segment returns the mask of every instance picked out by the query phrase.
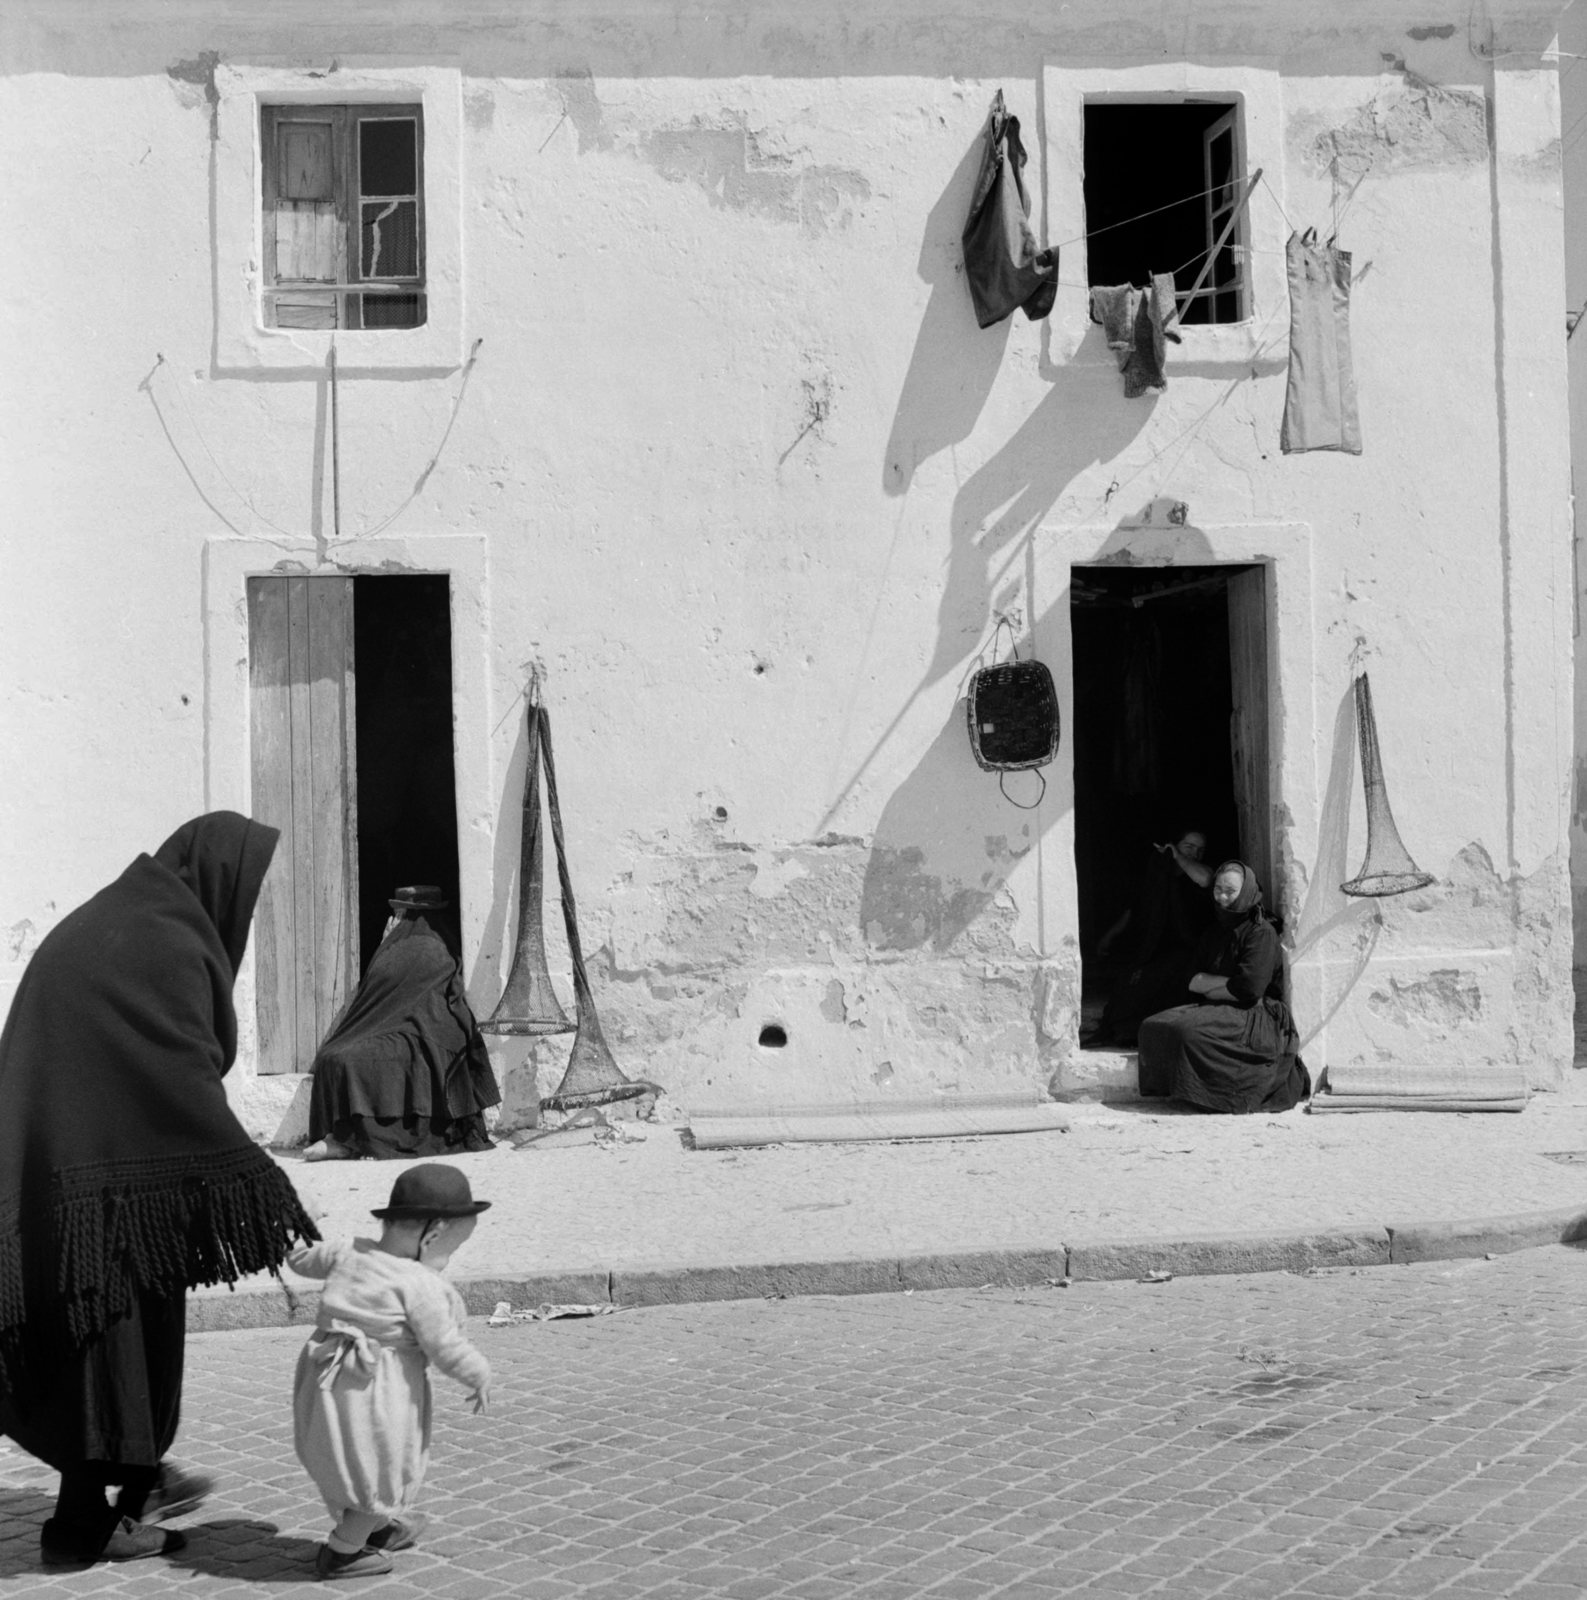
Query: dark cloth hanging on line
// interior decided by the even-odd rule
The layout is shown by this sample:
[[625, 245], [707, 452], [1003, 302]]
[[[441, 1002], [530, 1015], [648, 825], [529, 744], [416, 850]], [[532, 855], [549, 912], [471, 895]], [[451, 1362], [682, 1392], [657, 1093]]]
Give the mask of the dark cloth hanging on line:
[[1292, 233], [1285, 248], [1291, 313], [1289, 369], [1280, 441], [1284, 454], [1330, 449], [1359, 455], [1362, 450], [1349, 331], [1351, 255], [1330, 242], [1319, 244], [1313, 228], [1303, 235]]
[[985, 329], [1007, 318], [1019, 306], [1032, 321], [1049, 315], [1055, 300], [1058, 271], [1058, 250], [1039, 250], [1028, 222], [1031, 207], [1022, 174], [1027, 159], [1017, 118], [1007, 113], [1000, 89], [994, 98], [985, 133], [985, 148], [961, 242], [965, 269], [979, 326]]
[[1102, 326], [1110, 349], [1115, 352], [1124, 380], [1125, 397], [1136, 398], [1149, 388], [1166, 389], [1166, 342], [1182, 343], [1173, 274], [1153, 274], [1149, 288], [1142, 290], [1129, 284], [1091, 288], [1090, 313], [1092, 321]]

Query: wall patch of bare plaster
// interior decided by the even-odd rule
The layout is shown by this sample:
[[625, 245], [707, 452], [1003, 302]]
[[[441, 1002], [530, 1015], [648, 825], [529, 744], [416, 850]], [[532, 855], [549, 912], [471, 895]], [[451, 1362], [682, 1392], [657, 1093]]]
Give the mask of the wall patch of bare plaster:
[[190, 109], [207, 106], [212, 138], [218, 134], [219, 93], [216, 83], [216, 71], [221, 59], [219, 51], [202, 51], [196, 58], [175, 61], [167, 67], [167, 75], [182, 105]]
[[37, 929], [31, 919], [23, 918], [6, 929], [5, 938], [13, 962], [21, 961], [32, 954], [38, 943]]
[[1388, 978], [1387, 989], [1374, 989], [1367, 1002], [1375, 1013], [1398, 1026], [1406, 1028], [1430, 1026], [1441, 1029], [1453, 1028], [1479, 1019], [1483, 1009], [1483, 996], [1475, 976], [1456, 969], [1437, 969], [1423, 977], [1404, 982], [1392, 976]]
[[595, 86], [592, 72], [587, 68], [569, 69], [558, 74], [556, 88], [562, 100], [564, 114], [573, 125], [577, 138], [577, 149], [580, 156], [595, 151], [607, 151], [615, 146], [616, 140], [606, 125], [604, 114]]
[[488, 89], [469, 89], [464, 96], [464, 116], [466, 125], [474, 131], [488, 131], [493, 126], [495, 111], [495, 98]]
[[730, 116], [725, 122], [712, 123], [696, 117], [687, 127], [658, 129], [645, 134], [640, 147], [643, 158], [667, 181], [692, 184], [705, 192], [714, 206], [799, 225], [807, 234], [815, 235], [848, 227], [858, 207], [872, 195], [869, 181], [855, 169], [831, 165], [798, 166], [790, 156], [763, 151], [759, 138], [740, 118]]
[[1291, 155], [1318, 173], [1331, 171], [1338, 180], [1352, 182], [1370, 169], [1376, 175], [1419, 168], [1476, 165], [1488, 160], [1487, 104], [1479, 92], [1462, 88], [1445, 88], [1408, 71], [1385, 83], [1373, 99], [1361, 105], [1341, 124], [1323, 112], [1299, 116], [1291, 122], [1288, 138]]

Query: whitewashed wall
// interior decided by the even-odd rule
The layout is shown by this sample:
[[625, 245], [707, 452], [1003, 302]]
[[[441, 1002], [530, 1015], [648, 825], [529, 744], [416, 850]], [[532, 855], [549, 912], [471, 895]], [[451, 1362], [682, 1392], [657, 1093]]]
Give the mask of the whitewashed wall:
[[[1518, 1061], [1547, 1086], [1570, 1064], [1568, 827], [1572, 626], [1557, 72], [1541, 59], [1559, 8], [1537, 5], [1434, 25], [1408, 5], [1196, 5], [1165, 32], [1157, 7], [1082, 0], [1036, 26], [1015, 6], [776, 6], [290, 4], [261, 20], [231, 5], [21, 4], [11, 10], [0, 110], [9, 166], [4, 294], [4, 742], [0, 992], [57, 918], [194, 811], [248, 804], [244, 575], [273, 570], [453, 570], [465, 952], [475, 1003], [494, 1003], [512, 916], [524, 669], [545, 669], [576, 877], [606, 1026], [625, 1068], [667, 1083], [683, 1102], [1087, 1084], [1073, 1052], [1078, 979], [1068, 746], [1039, 812], [1015, 812], [969, 758], [958, 689], [995, 608], [1019, 612], [1067, 696], [1069, 562], [1270, 559], [1277, 591], [1279, 894], [1304, 942], [1296, 990], [1309, 1060]], [[989, 96], [999, 87], [1025, 123], [1045, 238], [1078, 235], [1078, 97], [1096, 84], [1213, 87], [1226, 75], [1246, 97], [1258, 193], [1255, 321], [1190, 339], [1161, 398], [1129, 401], [1073, 286], [1047, 323], [975, 329], [957, 251]], [[430, 329], [340, 341], [341, 536], [331, 522], [323, 336], [256, 330], [252, 132], [258, 93], [375, 93], [424, 95], [437, 286]], [[1355, 255], [1354, 341], [1365, 455], [1279, 455], [1287, 311], [1278, 270], [1287, 221], [1322, 227], [1362, 172], [1340, 239]], [[1353, 660], [1370, 667], [1397, 820], [1435, 888], [1373, 910], [1346, 906], [1320, 838]], [[793, 1042], [769, 1059], [754, 1038], [775, 1017]], [[1191, 526], [1166, 530], [1151, 506], [1186, 501]], [[1347, 873], [1364, 845], [1357, 778]], [[1083, 282], [1083, 252], [1067, 248], [1061, 277]]]

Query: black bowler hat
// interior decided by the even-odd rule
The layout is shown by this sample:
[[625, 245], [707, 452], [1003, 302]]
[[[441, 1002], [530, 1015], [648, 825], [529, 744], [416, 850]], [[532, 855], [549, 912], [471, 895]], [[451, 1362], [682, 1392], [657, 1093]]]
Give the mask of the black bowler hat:
[[447, 907], [449, 902], [440, 886], [425, 884], [399, 887], [389, 902], [393, 910], [439, 910]]
[[375, 1217], [385, 1220], [472, 1216], [488, 1208], [492, 1202], [473, 1200], [468, 1179], [459, 1168], [441, 1163], [425, 1163], [410, 1168], [396, 1178], [387, 1207], [371, 1211]]

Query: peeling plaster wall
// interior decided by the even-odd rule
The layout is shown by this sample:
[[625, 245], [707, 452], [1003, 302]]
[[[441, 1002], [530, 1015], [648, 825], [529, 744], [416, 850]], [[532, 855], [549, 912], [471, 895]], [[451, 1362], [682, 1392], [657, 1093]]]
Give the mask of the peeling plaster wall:
[[[1277, 624], [1312, 641], [1279, 683], [1278, 900], [1307, 934], [1295, 980], [1308, 1060], [1519, 1061], [1545, 1086], [1570, 1062], [1567, 843], [1571, 602], [1562, 361], [1556, 347], [1562, 264], [1557, 80], [1538, 60], [1558, 7], [1507, 5], [1444, 22], [1403, 4], [1139, 5], [1083, 0], [1037, 21], [1016, 5], [670, 8], [665, 19], [625, 4], [280, 4], [265, 15], [218, 1], [160, 8], [84, 1], [12, 7], [0, 91], [14, 233], [30, 244], [4, 266], [9, 514], [0, 638], [7, 677], [0, 993], [58, 917], [195, 810], [248, 803], [241, 598], [213, 588], [241, 542], [311, 572], [429, 564], [448, 539], [485, 548], [455, 649], [479, 685], [457, 718], [480, 782], [460, 796], [467, 978], [479, 1009], [493, 1005], [512, 938], [525, 667], [545, 671], [573, 869], [599, 1003], [619, 1061], [693, 1104], [1074, 1087], [1079, 978], [1067, 743], [1041, 808], [1018, 812], [969, 757], [959, 691], [994, 611], [1009, 611], [1068, 690], [1068, 560], [1212, 560], [1247, 528], [1303, 527], [1277, 585], [1308, 597]], [[1288, 223], [1340, 229], [1355, 266], [1353, 328], [1366, 454], [1280, 456], [1285, 304], [1263, 286], [1252, 328], [1176, 352], [1166, 394], [1130, 402], [1073, 285], [1048, 323], [974, 327], [957, 249], [987, 103], [998, 86], [1026, 125], [1039, 228], [1056, 241], [1083, 231], [1056, 163], [1072, 138], [1043, 85], [1088, 61], [1126, 89], [1136, 68], [1247, 73], [1271, 193], [1258, 193], [1258, 285], [1271, 285]], [[342, 541], [333, 527], [324, 351], [307, 339], [296, 368], [219, 359], [258, 338], [227, 323], [226, 233], [229, 72], [291, 70], [322, 92], [382, 61], [458, 74], [450, 116], [461, 236], [462, 338], [443, 363], [347, 370], [338, 392]], [[1333, 737], [1355, 660], [1370, 666], [1396, 818], [1434, 887], [1363, 912], [1328, 888], [1359, 865], [1365, 821]], [[1157, 500], [1188, 502], [1184, 525], [1153, 525]]]

